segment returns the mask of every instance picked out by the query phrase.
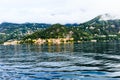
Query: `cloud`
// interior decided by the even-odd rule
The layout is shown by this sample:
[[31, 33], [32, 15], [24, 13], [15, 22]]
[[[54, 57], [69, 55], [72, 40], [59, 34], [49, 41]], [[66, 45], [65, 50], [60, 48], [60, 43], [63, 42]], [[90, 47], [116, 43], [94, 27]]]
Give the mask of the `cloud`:
[[54, 23], [79, 23], [84, 22], [93, 18], [98, 15], [106, 13], [111, 13], [120, 15], [120, 5], [119, 7], [120, 0], [0, 0], [0, 22], [6, 21], [13, 22], [23, 23], [24, 22], [37, 22]]

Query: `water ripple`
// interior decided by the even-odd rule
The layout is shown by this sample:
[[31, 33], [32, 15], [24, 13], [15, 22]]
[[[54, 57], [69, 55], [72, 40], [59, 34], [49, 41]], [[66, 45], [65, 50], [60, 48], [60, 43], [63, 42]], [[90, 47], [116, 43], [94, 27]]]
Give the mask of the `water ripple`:
[[120, 48], [119, 44], [115, 43], [116, 44], [106, 43], [81, 43], [79, 44], [70, 44], [56, 45], [52, 45], [50, 48], [50, 45], [27, 45], [7, 46], [0, 46], [0, 80], [119, 80], [120, 78], [120, 52], [119, 48]]

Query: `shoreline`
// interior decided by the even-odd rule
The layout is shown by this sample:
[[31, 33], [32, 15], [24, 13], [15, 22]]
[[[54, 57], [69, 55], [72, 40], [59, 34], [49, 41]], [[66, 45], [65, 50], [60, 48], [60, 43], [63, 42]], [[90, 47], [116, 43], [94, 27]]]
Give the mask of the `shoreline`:
[[13, 45], [26, 44], [35, 44], [39, 45], [46, 44], [50, 44], [48, 45], [55, 44], [57, 45], [62, 44], [75, 43], [89, 42], [94, 42], [92, 43], [101, 42], [107, 42], [116, 41], [120, 41], [120, 40], [100, 40], [102, 41], [94, 40], [95, 39], [88, 41], [74, 41], [74, 39], [72, 38], [63, 38], [51, 39], [53, 38], [49, 39], [43, 39], [37, 38], [39, 39], [28, 39], [24, 41], [22, 40], [17, 41], [19, 40], [10, 40], [3, 43], [2, 45]]

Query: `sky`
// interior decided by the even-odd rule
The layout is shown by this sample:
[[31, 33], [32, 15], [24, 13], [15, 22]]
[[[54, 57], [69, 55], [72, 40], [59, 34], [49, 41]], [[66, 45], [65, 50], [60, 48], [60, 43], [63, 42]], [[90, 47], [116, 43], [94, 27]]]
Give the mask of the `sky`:
[[0, 23], [5, 22], [23, 23], [27, 22], [38, 23], [49, 23], [53, 24], [58, 23], [64, 24], [67, 23], [82, 23], [87, 21], [99, 15], [109, 13], [107, 14], [112, 14], [116, 15], [120, 17], [120, 0], [0, 0]]

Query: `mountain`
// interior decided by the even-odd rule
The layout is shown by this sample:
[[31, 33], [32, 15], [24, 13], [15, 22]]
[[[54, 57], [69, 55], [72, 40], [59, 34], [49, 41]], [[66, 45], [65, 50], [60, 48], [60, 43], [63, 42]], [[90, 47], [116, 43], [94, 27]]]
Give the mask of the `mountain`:
[[102, 14], [104, 15], [100, 15], [100, 19], [98, 20], [105, 20], [103, 21], [108, 20], [113, 20], [120, 19], [117, 15], [109, 14]]
[[38, 30], [45, 29], [46, 29], [46, 28], [51, 26], [51, 24], [39, 23], [25, 23], [21, 24], [15, 23], [4, 22], [0, 24], [0, 43], [8, 40], [15, 39], [22, 39], [20, 38], [28, 34], [32, 34], [34, 32]]
[[108, 14], [104, 14], [106, 15], [100, 15], [89, 21], [84, 23], [80, 24], [81, 27], [85, 29], [84, 30], [90, 33], [90, 34], [97, 35], [114, 35], [119, 33], [120, 31], [120, 19], [118, 19], [115, 17]]
[[[11, 34], [13, 32], [18, 31], [22, 34], [25, 34], [35, 32], [36, 30], [45, 29], [51, 26], [53, 24], [39, 23], [21, 23], [23, 24], [14, 23], [4, 22], [0, 24], [0, 33]], [[78, 26], [80, 24], [75, 24], [77, 23], [73, 24], [67, 23], [69, 24], [65, 24], [65, 26], [70, 27], [74, 26]]]
[[5, 22], [0, 24], [0, 42], [2, 42], [13, 39], [19, 39], [17, 40], [26, 39], [33, 39], [40, 38], [44, 39], [55, 38], [67, 38], [69, 36], [70, 38], [74, 38], [75, 41], [83, 41], [95, 39], [115, 39], [120, 37], [120, 19], [116, 16], [115, 16], [108, 14], [103, 14], [105, 15], [100, 15], [86, 22], [79, 24], [71, 24], [69, 23], [64, 25], [58, 24], [52, 24], [36, 23], [25, 23], [21, 24], [15, 23], [11, 23]]
[[63, 26], [70, 27], [74, 27], [72, 26], [77, 27], [80, 25], [76, 23], [73, 24], [69, 23], [68, 23]]
[[[28, 35], [24, 37], [24, 40], [31, 39], [36, 39], [40, 38], [44, 39], [57, 38], [67, 38], [67, 36], [70, 36], [70, 38], [74, 38], [75, 41], [86, 41], [95, 40], [99, 41], [103, 40], [101, 41], [106, 40], [115, 40], [120, 38], [120, 19], [117, 19], [117, 18], [113, 16], [108, 14], [103, 14], [105, 15], [100, 15], [84, 23], [78, 24], [80, 25], [75, 24], [71, 25], [70, 24], [63, 25], [57, 24], [51, 26], [51, 27], [44, 29], [46, 30], [38, 31], [36, 32], [31, 35]], [[67, 25], [67, 27], [65, 26]], [[74, 26], [75, 25], [77, 26]]]
[[[53, 24], [39, 23], [23, 23], [21, 24], [15, 23], [4, 22], [0, 24], [0, 43], [8, 40], [16, 39], [20, 39], [24, 36], [30, 34], [31, 34], [39, 30], [44, 30], [52, 25]], [[65, 24], [65, 26], [70, 27], [74, 26], [78, 26], [80, 24], [73, 24], [67, 23], [69, 24]]]
[[5, 23], [1, 23], [0, 26], [0, 32], [3, 33], [8, 33], [8, 34], [14, 31], [18, 30], [22, 32], [23, 33], [27, 33], [28, 29], [30, 31], [34, 31], [40, 29], [46, 28], [50, 26], [51, 26], [51, 24], [39, 23], [22, 23], [24, 24], [13, 23], [3, 22]]
[[90, 35], [86, 32], [80, 27], [74, 27], [76, 26], [69, 27], [65, 27], [67, 26], [59, 24], [55, 24], [50, 27], [44, 30], [38, 31], [34, 33], [23, 37], [23, 41], [22, 42], [24, 43], [29, 41], [26, 40], [30, 40], [31, 43], [31, 40], [38, 39], [38, 38], [45, 39], [45, 40], [48, 39], [59, 39], [57, 38], [68, 39], [73, 38], [75, 42], [76, 41], [81, 40], [87, 41], [85, 40], [90, 39], [91, 35]]

